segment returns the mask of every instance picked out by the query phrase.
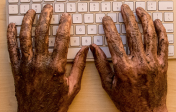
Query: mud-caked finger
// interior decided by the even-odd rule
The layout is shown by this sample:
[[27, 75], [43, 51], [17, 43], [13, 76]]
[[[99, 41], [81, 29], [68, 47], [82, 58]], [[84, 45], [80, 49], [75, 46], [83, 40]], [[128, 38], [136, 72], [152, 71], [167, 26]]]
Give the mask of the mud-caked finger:
[[53, 8], [52, 5], [48, 4], [44, 6], [39, 18], [36, 28], [35, 35], [35, 40], [36, 56], [37, 56], [36, 59], [39, 55], [40, 58], [40, 56], [44, 56], [48, 54], [48, 44], [49, 40], [48, 39], [49, 31], [50, 23], [52, 16], [53, 12]]
[[31, 9], [28, 11], [27, 12], [24, 17], [23, 20], [22, 24], [19, 39], [20, 37], [20, 46], [22, 54], [22, 60], [28, 62], [30, 62], [32, 60], [33, 56], [32, 40], [31, 34], [32, 30], [32, 26], [36, 13], [33, 9]]
[[55, 64], [55, 67], [60, 74], [61, 72], [61, 74], [65, 72], [65, 68], [67, 61], [67, 56], [68, 50], [70, 39], [70, 30], [72, 21], [71, 20], [71, 15], [67, 13], [65, 13], [61, 15], [61, 20], [60, 18], [59, 26], [57, 32], [55, 41], [54, 48], [52, 55], [52, 60], [53, 58], [52, 62], [54, 66]]
[[81, 49], [77, 54], [74, 60], [70, 75], [68, 79], [69, 83], [69, 94], [71, 94], [75, 95], [79, 92], [81, 85], [81, 81], [84, 69], [86, 65], [86, 61], [87, 55], [89, 48], [88, 46], [85, 46], [81, 48]]
[[112, 91], [109, 89], [111, 89], [114, 76], [113, 70], [112, 69], [109, 63], [105, 54], [101, 49], [100, 47], [94, 44], [93, 43], [90, 47], [91, 50], [93, 54], [95, 62], [96, 67], [100, 75], [101, 80], [103, 88], [108, 92]]
[[161, 21], [158, 19], [157, 18], [154, 22], [155, 27], [157, 35], [158, 35], [158, 54], [159, 62], [161, 62], [163, 64], [167, 64], [168, 60], [168, 43], [169, 45], [168, 40], [166, 30], [163, 25]]
[[103, 27], [106, 37], [108, 45], [112, 58], [113, 64], [116, 65], [117, 63], [121, 64], [126, 63], [127, 59], [128, 61], [126, 53], [124, 49], [124, 47], [120, 36], [112, 19], [110, 18], [112, 17], [106, 16], [104, 18], [103, 16], [102, 24], [103, 22]]
[[154, 57], [155, 60], [157, 56], [157, 37], [155, 29], [152, 18], [151, 17], [143, 8], [139, 7], [136, 10], [137, 15], [141, 21], [143, 29], [144, 37], [144, 49], [147, 57], [148, 56], [152, 61]]
[[142, 36], [138, 26], [138, 23], [137, 23], [134, 15], [129, 6], [125, 4], [124, 3], [121, 7], [121, 11], [125, 26], [126, 30], [126, 36], [128, 40], [128, 43], [131, 55], [134, 56], [138, 57], [139, 58], [143, 57], [144, 53], [143, 45], [142, 40]]

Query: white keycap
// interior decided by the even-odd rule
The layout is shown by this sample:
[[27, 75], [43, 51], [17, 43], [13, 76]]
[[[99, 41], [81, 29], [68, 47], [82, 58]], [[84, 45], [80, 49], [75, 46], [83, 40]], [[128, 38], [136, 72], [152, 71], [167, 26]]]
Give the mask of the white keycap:
[[141, 7], [145, 10], [145, 9], [146, 5], [145, 7], [145, 2], [136, 2], [136, 8]]
[[68, 48], [67, 60], [68, 59], [74, 59], [76, 55], [81, 48]]
[[160, 19], [162, 22], [162, 13], [153, 13], [153, 21], [157, 20], [155, 19]]
[[165, 21], [173, 21], [174, 16], [173, 12], [165, 12], [164, 15]]
[[80, 46], [80, 41], [79, 37], [70, 37], [70, 45], [73, 46]]
[[78, 12], [87, 12], [87, 3], [78, 3]]
[[122, 40], [123, 45], [124, 44], [126, 44], [126, 40], [127, 42], [126, 37], [127, 36], [122, 35], [120, 36]]
[[90, 3], [90, 12], [99, 11], [99, 3]]
[[82, 15], [80, 14], [73, 14], [73, 23], [82, 23]]
[[123, 19], [122, 14], [120, 12], [118, 16], [119, 16], [119, 22], [124, 22]]
[[88, 45], [92, 44], [91, 43], [91, 37], [82, 37], [82, 44], [83, 46]]
[[105, 36], [105, 45], [109, 45], [108, 44]]
[[174, 45], [169, 45], [168, 50], [168, 56], [174, 56]]
[[88, 34], [97, 34], [97, 26], [95, 25], [88, 25], [87, 28]]
[[94, 44], [99, 45], [103, 45], [103, 37], [101, 36], [94, 36]]
[[167, 35], [168, 39], [169, 44], [170, 43], [174, 43], [174, 35], [173, 34], [169, 34]]
[[151, 17], [152, 19], [152, 13], [148, 12], [148, 13]]
[[43, 0], [46, 1], [55, 1], [53, 0]]
[[55, 4], [55, 12], [64, 12], [65, 7], [64, 9], [64, 3], [57, 3], [59, 4]]
[[20, 13], [22, 14], [26, 13], [29, 9], [29, 5], [20, 5]]
[[30, 2], [30, 0], [19, 0], [22, 2]]
[[165, 28], [167, 33], [168, 32], [173, 32], [174, 31], [173, 27], [174, 29], [174, 25], [171, 23], [166, 24], [168, 23], [164, 23], [163, 25]]
[[58, 26], [53, 26], [53, 35], [56, 35], [57, 33]]
[[70, 35], [73, 35], [74, 34], [74, 30], [73, 26], [71, 26], [70, 31]]
[[75, 12], [76, 10], [76, 4], [74, 3], [67, 3], [67, 12]]
[[32, 27], [32, 36], [35, 36], [35, 27]]
[[76, 25], [76, 34], [85, 34], [85, 26], [83, 25]]
[[51, 34], [50, 31], [51, 33], [51, 28], [49, 26], [49, 35]]
[[19, 1], [17, 0], [8, 0], [9, 3], [17, 3]]
[[32, 4], [32, 9], [36, 11], [36, 13], [41, 13], [41, 4]]
[[159, 1], [159, 10], [173, 10], [173, 1]]
[[31, 0], [34, 2], [41, 2], [43, 0]]
[[108, 47], [100, 47], [103, 51], [105, 54], [107, 58], [111, 58], [111, 55]]
[[9, 5], [9, 14], [18, 14], [18, 5]]
[[116, 24], [116, 28], [118, 32], [119, 34], [120, 32], [120, 24]]
[[17, 27], [17, 36], [21, 35], [20, 34], [21, 27]]
[[124, 24], [122, 24], [122, 33], [126, 34], [124, 33], [126, 33], [126, 29]]
[[15, 23], [17, 25], [21, 25], [22, 23], [23, 17], [25, 16], [9, 16], [9, 23]]
[[98, 27], [99, 31], [99, 34], [104, 34], [104, 32], [103, 25], [99, 25], [99, 29]]
[[67, 1], [65, 0], [56, 0], [59, 1]]
[[143, 29], [142, 24], [138, 24], [139, 29], [141, 33], [143, 33]]
[[113, 11], [121, 11], [121, 8], [122, 2], [113, 2]]
[[51, 21], [50, 24], [58, 24], [59, 22], [59, 15], [52, 15]]
[[93, 55], [90, 49], [89, 48], [87, 55], [87, 59], [94, 59]]
[[105, 15], [106, 14], [96, 14], [96, 23], [102, 23], [102, 20]]
[[134, 17], [135, 16], [137, 22], [141, 22], [140, 21], [136, 13], [134, 13]]
[[123, 2], [128, 5], [129, 5], [130, 8], [133, 12], [134, 8], [134, 2]]
[[108, 13], [108, 16], [110, 16], [114, 22], [117, 22], [117, 17], [116, 13]]
[[49, 40], [49, 47], [54, 47], [55, 39], [54, 37], [50, 37]]
[[48, 49], [49, 53], [52, 53], [54, 51], [52, 50], [54, 49], [50, 48]]
[[148, 2], [147, 3], [147, 10], [151, 10], [152, 11], [156, 10], [156, 2], [152, 1]]
[[87, 23], [93, 23], [93, 14], [84, 14], [84, 22]]
[[102, 2], [101, 5], [101, 11], [110, 11], [111, 7], [110, 9], [110, 2]]

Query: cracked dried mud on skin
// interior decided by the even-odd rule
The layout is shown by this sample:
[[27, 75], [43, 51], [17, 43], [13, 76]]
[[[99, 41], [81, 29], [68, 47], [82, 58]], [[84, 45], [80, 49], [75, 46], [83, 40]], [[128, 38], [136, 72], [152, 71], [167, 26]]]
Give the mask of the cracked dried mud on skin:
[[[103, 19], [103, 25], [108, 44], [109, 48], [112, 58], [114, 73], [109, 64], [106, 60], [106, 57], [104, 53], [98, 46], [94, 44], [90, 47], [93, 54], [95, 60], [95, 64], [100, 75], [103, 87], [110, 97], [118, 109], [119, 109], [123, 112], [167, 112], [166, 102], [167, 88], [167, 72], [168, 64], [167, 60], [168, 52], [168, 43], [166, 31], [160, 20], [155, 20], [154, 24], [147, 12], [141, 8], [137, 8], [136, 12], [138, 16], [141, 21], [144, 28], [144, 32], [145, 36], [144, 42], [145, 50], [143, 46], [141, 34], [132, 11], [130, 9], [128, 5], [123, 4], [121, 8], [123, 18], [126, 28], [127, 32], [128, 44], [130, 48], [130, 52], [131, 52], [130, 56], [126, 56], [126, 54], [123, 49], [123, 45], [120, 37], [111, 18], [106, 15]], [[157, 48], [157, 37], [159, 39]], [[121, 53], [125, 54], [122, 57]]]
[[[18, 112], [67, 112], [69, 106], [78, 92], [80, 91], [81, 81], [82, 76], [85, 66], [88, 49], [86, 46], [81, 49], [76, 56], [73, 65], [70, 76], [66, 77], [65, 68], [66, 62], [65, 62], [67, 54], [70, 36], [71, 16], [68, 14], [63, 14], [60, 22], [55, 44], [54, 51], [51, 55], [48, 52], [48, 36], [49, 26], [53, 10], [52, 5], [46, 5], [43, 9], [36, 27], [35, 46], [36, 50], [34, 54], [32, 50], [31, 37], [31, 33], [32, 25], [35, 15], [35, 10], [29, 10], [25, 16], [23, 22], [20, 37], [22, 55], [20, 55], [18, 47], [16, 38], [17, 34], [16, 28], [14, 23], [9, 24], [7, 31], [8, 48], [11, 62], [12, 71], [14, 76], [16, 97], [18, 104]], [[61, 46], [57, 44], [63, 43]]]

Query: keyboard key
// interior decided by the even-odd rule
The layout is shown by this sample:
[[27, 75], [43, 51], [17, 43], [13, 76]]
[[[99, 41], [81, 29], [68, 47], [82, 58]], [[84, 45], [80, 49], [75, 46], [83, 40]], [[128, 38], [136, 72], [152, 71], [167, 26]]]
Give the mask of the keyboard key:
[[43, 0], [46, 1], [55, 1], [53, 0]]
[[135, 16], [137, 22], [141, 22], [140, 21], [136, 13], [134, 13], [134, 17]]
[[111, 7], [109, 6], [111, 5], [110, 2], [102, 2], [101, 5], [101, 10], [104, 11], [110, 11]]
[[117, 17], [116, 13], [108, 13], [108, 16], [110, 16], [114, 22], [117, 22], [117, 18], [115, 17]]
[[138, 24], [139, 29], [141, 33], [143, 33], [143, 29], [142, 24]]
[[78, 3], [78, 12], [87, 12], [87, 3]]
[[90, 3], [90, 12], [99, 11], [99, 3]]
[[88, 45], [92, 44], [91, 43], [91, 37], [82, 37], [82, 44], [83, 46]]
[[90, 49], [89, 50], [87, 54], [87, 59], [94, 59], [93, 55]]
[[41, 2], [43, 0], [31, 0], [34, 2]]
[[82, 15], [80, 14], [73, 14], [73, 23], [82, 23]]
[[173, 10], [173, 1], [159, 1], [159, 11], [164, 10]]
[[64, 9], [64, 3], [58, 3], [60, 4], [55, 4], [55, 12], [64, 12], [65, 7]]
[[164, 15], [165, 21], [168, 21], [169, 22], [173, 21], [174, 16], [173, 12], [165, 12]]
[[29, 5], [20, 5], [20, 13], [22, 14], [26, 13], [29, 9]]
[[103, 45], [103, 37], [101, 36], [94, 36], [94, 44], [99, 45]]
[[21, 27], [17, 27], [17, 36], [21, 35], [20, 34]]
[[127, 36], [122, 35], [120, 36], [122, 40], [123, 45], [124, 44], [126, 44], [126, 40], [127, 42], [126, 37]]
[[74, 3], [67, 3], [67, 12], [75, 12], [76, 10], [76, 4]]
[[70, 45], [73, 46], [80, 46], [80, 41], [79, 37], [71, 37], [70, 40]]
[[123, 19], [122, 14], [120, 12], [118, 16], [119, 16], [119, 22], [124, 22]]
[[106, 14], [96, 14], [96, 23], [102, 23], [102, 20], [105, 15]]
[[22, 2], [30, 2], [30, 0], [19, 0]]
[[76, 55], [81, 48], [68, 48], [67, 60], [68, 59], [74, 59]]
[[93, 14], [84, 14], [84, 22], [87, 23], [93, 23]]
[[146, 8], [145, 9], [146, 5], [145, 7], [145, 2], [136, 2], [136, 8], [141, 7], [145, 10]]
[[168, 56], [174, 56], [174, 45], [169, 45], [168, 50]]
[[70, 31], [70, 35], [74, 35], [74, 28], [75, 27], [71, 26]]
[[157, 20], [155, 19], [160, 19], [162, 22], [162, 13], [153, 13], [153, 21]]
[[54, 37], [50, 37], [49, 40], [49, 47], [54, 47], [55, 39]]
[[108, 44], [105, 36], [105, 45], [109, 45]]
[[99, 25], [99, 34], [104, 34], [104, 32], [103, 25]]
[[53, 35], [56, 35], [57, 33], [58, 26], [53, 26]]
[[32, 27], [32, 36], [35, 36], [35, 27]]
[[169, 43], [174, 43], [174, 35], [173, 34], [169, 34], [167, 35]]
[[22, 23], [23, 17], [25, 16], [9, 16], [9, 23], [15, 23], [17, 25], [21, 25]]
[[9, 5], [9, 14], [18, 14], [18, 5]]
[[116, 24], [116, 28], [118, 32], [119, 34], [120, 32], [120, 24]]
[[122, 24], [122, 33], [126, 34], [124, 33], [126, 33], [126, 29], [124, 24]]
[[19, 1], [17, 0], [8, 0], [9, 3], [17, 3]]
[[67, 1], [65, 0], [56, 0], [59, 1]]
[[97, 26], [95, 25], [89, 25], [87, 26], [88, 34], [97, 34]]
[[58, 24], [59, 22], [59, 15], [52, 15], [51, 21], [50, 24]]
[[154, 11], [156, 11], [156, 2], [152, 1], [148, 2], [147, 3], [147, 10]]
[[121, 8], [122, 2], [113, 2], [113, 11], [121, 11]]
[[111, 58], [111, 55], [108, 47], [100, 47], [106, 55], [107, 58]]
[[132, 2], [123, 2], [128, 5], [129, 5], [130, 8], [133, 12], [134, 10], [134, 3]]
[[173, 32], [174, 25], [172, 24], [174, 23], [164, 23], [163, 25], [165, 28], [167, 33], [168, 32]]
[[83, 25], [76, 25], [76, 34], [85, 34], [85, 26]]
[[32, 4], [32, 9], [36, 11], [36, 13], [41, 13], [41, 4]]

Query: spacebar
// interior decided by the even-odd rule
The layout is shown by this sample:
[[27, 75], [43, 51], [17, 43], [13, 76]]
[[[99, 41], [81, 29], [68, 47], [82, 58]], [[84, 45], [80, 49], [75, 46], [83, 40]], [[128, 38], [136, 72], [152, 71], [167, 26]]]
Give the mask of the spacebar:
[[[74, 59], [76, 55], [81, 48], [68, 48], [68, 52], [67, 59]], [[109, 48], [107, 47], [100, 47], [104, 52], [106, 54], [107, 58], [111, 58], [111, 53], [110, 55]], [[90, 52], [90, 48], [87, 55], [87, 59], [93, 59], [94, 58], [91, 51]]]

